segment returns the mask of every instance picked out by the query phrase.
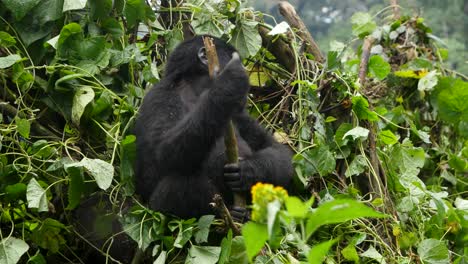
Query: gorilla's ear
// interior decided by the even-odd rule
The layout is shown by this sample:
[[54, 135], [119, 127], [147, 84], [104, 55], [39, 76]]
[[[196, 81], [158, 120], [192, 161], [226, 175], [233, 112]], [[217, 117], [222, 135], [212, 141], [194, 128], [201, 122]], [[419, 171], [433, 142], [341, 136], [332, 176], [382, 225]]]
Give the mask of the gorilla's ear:
[[201, 47], [198, 51], [198, 58], [202, 64], [206, 65], [208, 64], [208, 60], [207, 59], [205, 47]]

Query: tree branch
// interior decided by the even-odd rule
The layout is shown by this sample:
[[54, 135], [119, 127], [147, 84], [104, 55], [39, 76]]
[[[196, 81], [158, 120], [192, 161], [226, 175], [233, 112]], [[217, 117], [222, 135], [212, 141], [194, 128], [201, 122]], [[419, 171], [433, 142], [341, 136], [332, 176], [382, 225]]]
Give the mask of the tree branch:
[[323, 63], [325, 60], [318, 46], [302, 20], [297, 14], [295, 9], [289, 2], [285, 1], [281, 1], [279, 5], [279, 10], [280, 14], [284, 17], [290, 26], [297, 29], [297, 35], [306, 43], [305, 51], [312, 54], [317, 62]]

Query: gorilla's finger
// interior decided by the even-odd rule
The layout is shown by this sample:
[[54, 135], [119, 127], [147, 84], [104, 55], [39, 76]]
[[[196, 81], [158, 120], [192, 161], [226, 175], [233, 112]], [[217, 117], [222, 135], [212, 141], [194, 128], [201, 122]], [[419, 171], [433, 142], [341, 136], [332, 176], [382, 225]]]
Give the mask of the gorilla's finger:
[[224, 173], [224, 180], [227, 181], [240, 181], [240, 174], [238, 173]]
[[224, 171], [227, 172], [238, 172], [240, 168], [239, 169], [239, 164], [235, 163], [229, 163], [224, 166]]

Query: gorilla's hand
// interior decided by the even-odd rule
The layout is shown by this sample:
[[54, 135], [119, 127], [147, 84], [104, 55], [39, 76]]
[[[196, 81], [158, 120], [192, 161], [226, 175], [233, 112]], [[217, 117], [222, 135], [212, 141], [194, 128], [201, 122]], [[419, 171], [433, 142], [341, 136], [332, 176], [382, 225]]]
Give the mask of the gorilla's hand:
[[247, 98], [247, 94], [250, 88], [249, 81], [247, 74], [242, 64], [237, 52], [234, 52], [231, 59], [227, 64], [218, 76], [215, 81], [217, 87], [214, 89], [219, 89], [223, 92], [224, 98], [227, 103], [231, 102], [236, 109], [243, 109], [246, 103]]
[[237, 192], [249, 191], [251, 187], [256, 181], [255, 175], [253, 175], [253, 171], [249, 163], [242, 159], [239, 163], [229, 163], [224, 166], [224, 182], [232, 191]]
[[250, 219], [250, 213], [248, 209], [242, 207], [234, 206], [230, 209], [230, 213], [234, 221], [240, 223], [245, 223], [249, 221]]

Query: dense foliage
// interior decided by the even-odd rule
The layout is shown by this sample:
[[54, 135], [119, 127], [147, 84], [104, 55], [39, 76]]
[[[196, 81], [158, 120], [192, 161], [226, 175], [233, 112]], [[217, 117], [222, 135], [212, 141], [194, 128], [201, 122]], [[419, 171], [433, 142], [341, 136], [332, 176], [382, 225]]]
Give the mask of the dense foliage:
[[[109, 222], [117, 217], [128, 235], [158, 263], [171, 262], [202, 263], [323, 263], [371, 263], [465, 263], [467, 254], [468, 203], [466, 199], [468, 166], [468, 77], [444, 67], [448, 52], [420, 17], [395, 16], [392, 8], [384, 8], [375, 14], [354, 13], [349, 28], [356, 39], [346, 44], [334, 40], [323, 64], [316, 62], [313, 55], [305, 52], [304, 43], [287, 24], [265, 25], [262, 14], [244, 7], [238, 0], [214, 1], [188, 0], [178, 5], [147, 5], [144, 0], [86, 1], [64, 0], [2, 0], [0, 7], [0, 263], [58, 263], [79, 262], [84, 245], [74, 228], [74, 212], [93, 192], [106, 193], [114, 214], [100, 215], [96, 222], [97, 229], [110, 233]], [[145, 91], [159, 81], [168, 53], [192, 30], [197, 34], [207, 33], [226, 39], [238, 49], [250, 74], [251, 85], [250, 111], [281, 140], [295, 149], [295, 191], [289, 194], [281, 188], [259, 183], [253, 189], [253, 219], [242, 227], [241, 236], [226, 230], [222, 221], [206, 216], [199, 219], [176, 219], [144, 208], [133, 196], [133, 164], [135, 157], [135, 137], [132, 133], [133, 123]], [[275, 57], [271, 45], [283, 40], [293, 52], [294, 70]], [[366, 48], [364, 42], [372, 44], [368, 66], [364, 67]], [[260, 28], [273, 29], [268, 42], [259, 32]]]

